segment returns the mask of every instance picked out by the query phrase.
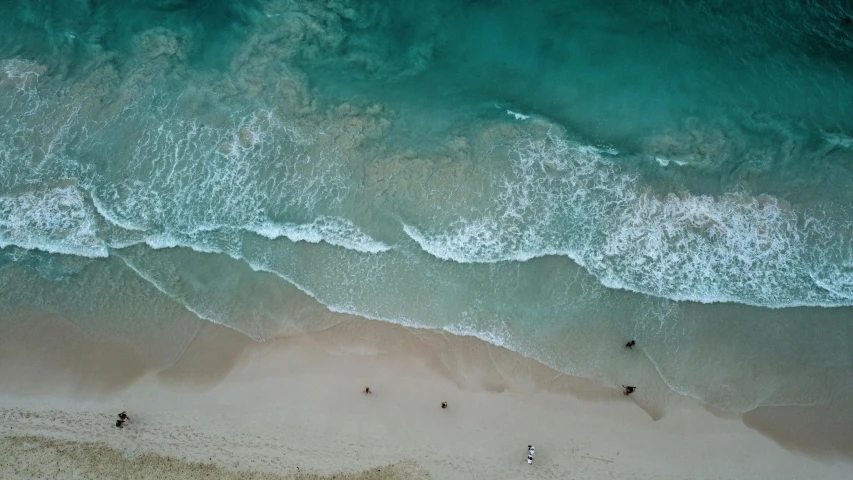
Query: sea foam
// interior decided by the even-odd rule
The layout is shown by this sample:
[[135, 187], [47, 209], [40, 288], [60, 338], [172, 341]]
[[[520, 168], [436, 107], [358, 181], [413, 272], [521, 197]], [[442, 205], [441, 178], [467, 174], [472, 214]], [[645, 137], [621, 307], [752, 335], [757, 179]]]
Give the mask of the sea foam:
[[285, 237], [294, 242], [305, 241], [311, 243], [317, 243], [324, 241], [329, 244], [342, 247], [350, 250], [367, 253], [381, 253], [390, 250], [390, 246], [380, 241], [375, 240], [364, 233], [350, 221], [345, 219], [323, 216], [310, 223], [302, 224], [289, 223], [279, 224], [268, 222], [247, 228], [252, 231], [270, 239]]
[[35, 191], [24, 192], [18, 195], [0, 197], [0, 249], [12, 245], [27, 249], [35, 249], [47, 252], [92, 257], [104, 257], [108, 255], [107, 245], [99, 236], [95, 212], [86, 202], [77, 188], [69, 186]]
[[717, 197], [687, 194], [662, 196], [643, 190], [636, 177], [621, 172], [599, 149], [561, 139], [551, 132], [545, 139], [519, 141], [510, 156], [511, 173], [496, 183], [502, 187], [483, 214], [461, 219], [431, 230], [403, 223], [403, 231], [425, 251], [438, 258], [463, 263], [482, 263], [526, 260], [547, 255], [565, 255], [584, 266], [607, 287], [626, 289], [670, 299], [704, 302], [734, 302], [770, 307], [805, 305], [828, 306], [853, 305], [853, 292], [849, 277], [837, 267], [851, 261], [851, 239], [843, 237], [843, 226], [799, 212], [780, 199], [771, 196], [734, 193]]

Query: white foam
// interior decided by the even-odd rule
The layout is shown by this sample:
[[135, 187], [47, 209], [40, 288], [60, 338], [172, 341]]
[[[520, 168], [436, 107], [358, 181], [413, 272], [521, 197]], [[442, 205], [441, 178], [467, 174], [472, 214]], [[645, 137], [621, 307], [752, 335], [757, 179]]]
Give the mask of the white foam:
[[214, 247], [208, 245], [196, 235], [192, 235], [168, 233], [160, 233], [145, 236], [142, 242], [154, 249], [164, 249], [180, 247], [187, 248], [199, 253], [223, 253], [222, 248]]
[[616, 229], [609, 232], [603, 246], [603, 254], [587, 260], [587, 265], [595, 271], [602, 272], [602, 280], [610, 286], [620, 286], [643, 291], [658, 292], [676, 300], [713, 301], [743, 301], [779, 304], [804, 294], [796, 292], [800, 287], [792, 276], [801, 266], [802, 256], [796, 215], [781, 208], [779, 200], [769, 197], [759, 199], [743, 195], [730, 195], [720, 198], [704, 196], [670, 196], [659, 198], [648, 194], [641, 197], [620, 216]]
[[635, 177], [621, 173], [602, 157], [602, 150], [569, 142], [550, 134], [547, 138], [518, 143], [512, 158], [512, 174], [494, 183], [502, 187], [483, 211], [445, 226], [428, 228], [403, 224], [403, 231], [425, 251], [438, 258], [463, 263], [522, 261], [546, 255], [565, 255], [585, 267], [607, 287], [625, 289], [671, 299], [704, 302], [735, 302], [767, 307], [853, 305], [853, 291], [846, 275], [825, 273], [845, 258], [844, 245], [851, 242], [836, 233], [844, 229], [793, 211], [786, 203], [774, 197], [731, 194], [719, 197], [642, 194]]
[[381, 253], [390, 250], [390, 246], [380, 241], [375, 240], [363, 232], [349, 220], [334, 217], [322, 216], [308, 224], [299, 224], [291, 223], [277, 224], [270, 222], [265, 222], [259, 225], [248, 227], [247, 229], [270, 239], [285, 237], [294, 242], [304, 241], [311, 243], [324, 242], [351, 250], [366, 253]]
[[447, 233], [428, 235], [416, 228], [404, 223], [403, 230], [411, 238], [425, 251], [437, 258], [462, 263], [488, 263], [500, 261], [525, 261], [547, 255], [561, 253], [556, 250], [550, 251], [545, 249], [541, 238], [532, 230], [514, 239], [501, 230], [499, 222], [490, 222], [481, 219], [466, 223], [460, 227]]
[[530, 116], [517, 112], [507, 109], [506, 112], [509, 115], [513, 117], [517, 120], [526, 120], [530, 118]]
[[96, 191], [90, 191], [90, 197], [97, 213], [109, 222], [125, 230], [138, 231], [144, 231], [147, 229], [142, 225], [137, 224], [125, 218], [120, 218], [102, 202], [96, 193]]
[[138, 243], [144, 243], [152, 248], [159, 249], [183, 247], [202, 253], [225, 253], [220, 244], [235, 240], [241, 232], [251, 232], [272, 240], [284, 237], [293, 242], [325, 243], [358, 252], [376, 254], [388, 251], [393, 247], [373, 239], [348, 220], [340, 218], [322, 216], [313, 222], [305, 224], [287, 223], [280, 224], [269, 222], [243, 226], [219, 225], [198, 225], [187, 231], [173, 231], [152, 233], [136, 236], [137, 240], [110, 244], [114, 248], [122, 248]]
[[490, 344], [512, 350], [509, 340], [509, 334], [508, 330], [504, 324], [496, 325], [491, 325], [488, 330], [474, 327], [474, 326], [462, 323], [447, 325], [441, 329], [456, 336], [471, 337], [477, 338]]
[[30, 191], [18, 195], [0, 197], [0, 249], [12, 245], [26, 249], [35, 249], [47, 252], [83, 256], [95, 258], [108, 256], [107, 245], [98, 237], [98, 226], [93, 212], [77, 188], [69, 186], [36, 191]]
[[0, 61], [0, 85], [7, 83], [14, 85], [20, 91], [29, 91], [35, 84], [46, 70], [46, 67], [35, 62], [23, 59], [9, 59]]
[[671, 160], [663, 157], [654, 157], [657, 163], [662, 166], [665, 167], [669, 165], [670, 163], [674, 163], [679, 166], [683, 166], [688, 164], [684, 161], [675, 160]]

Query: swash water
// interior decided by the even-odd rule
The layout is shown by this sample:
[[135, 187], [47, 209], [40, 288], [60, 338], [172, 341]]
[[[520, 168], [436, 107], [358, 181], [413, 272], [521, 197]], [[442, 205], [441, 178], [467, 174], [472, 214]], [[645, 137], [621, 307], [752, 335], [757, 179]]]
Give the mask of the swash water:
[[[849, 402], [853, 389], [853, 72], [853, 3], [785, 0], [627, 1], [411, 0], [210, 0], [48, 1], [0, 2], [0, 313], [6, 321], [36, 312], [57, 314], [85, 328], [121, 337], [159, 329], [179, 343], [195, 331], [173, 320], [188, 313], [260, 338], [329, 327], [305, 312], [312, 298], [334, 311], [483, 338], [568, 373], [612, 385], [638, 383], [650, 399], [672, 390], [738, 413], [763, 405], [814, 405]], [[634, 337], [641, 349], [628, 357], [620, 345]]]

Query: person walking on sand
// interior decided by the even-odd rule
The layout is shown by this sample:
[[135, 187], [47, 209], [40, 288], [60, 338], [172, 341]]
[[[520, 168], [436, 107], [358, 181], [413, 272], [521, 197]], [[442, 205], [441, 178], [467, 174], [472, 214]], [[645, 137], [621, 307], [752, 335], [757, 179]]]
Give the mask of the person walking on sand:
[[441, 407], [442, 409], [446, 409], [448, 407], [448, 403], [445, 401], [444, 400], [441, 404]]
[[124, 420], [118, 419], [120, 420], [116, 420], [115, 426], [120, 429], [123, 429], [124, 427]]
[[530, 456], [534, 455], [535, 451], [535, 447], [531, 445], [528, 445], [528, 452]]
[[533, 456], [529, 454], [528, 453], [527, 460], [528, 465], [532, 465], [533, 463]]
[[369, 387], [365, 387], [365, 388], [363, 393], [367, 395], [373, 394], [372, 393]]
[[631, 340], [625, 344], [625, 347], [629, 349], [632, 349], [636, 344], [635, 340], [631, 339], [633, 340]]
[[625, 386], [623, 385], [624, 390], [623, 394], [627, 396], [632, 394], [636, 389], [636, 387], [632, 386]]
[[126, 411], [122, 411], [122, 412], [118, 414], [118, 418], [122, 421], [132, 422], [128, 415], [127, 416]]

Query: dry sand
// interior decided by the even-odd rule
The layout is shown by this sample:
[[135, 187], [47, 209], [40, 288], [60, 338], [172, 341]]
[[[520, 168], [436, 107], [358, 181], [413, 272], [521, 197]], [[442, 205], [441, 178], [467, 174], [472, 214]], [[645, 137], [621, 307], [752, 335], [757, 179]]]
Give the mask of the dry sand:
[[[35, 336], [0, 330], [0, 478], [197, 478], [498, 479], [598, 479], [626, 477], [644, 479], [853, 479], [850, 415], [809, 417], [817, 411], [761, 410], [746, 418], [714, 413], [687, 399], [674, 399], [667, 414], [656, 422], [642, 407], [642, 390], [630, 398], [588, 381], [569, 377], [508, 351], [474, 339], [354, 319], [325, 331], [259, 344], [223, 327], [206, 324], [176, 363], [164, 370], [150, 364], [130, 346], [94, 339], [56, 319], [33, 319], [28, 326], [43, 333]], [[773, 426], [786, 414], [802, 420], [795, 435]], [[121, 431], [113, 426], [116, 413], [126, 409], [134, 421]], [[535, 465], [526, 465], [526, 445], [536, 445]], [[368, 384], [374, 393], [368, 396], [360, 393]]]

